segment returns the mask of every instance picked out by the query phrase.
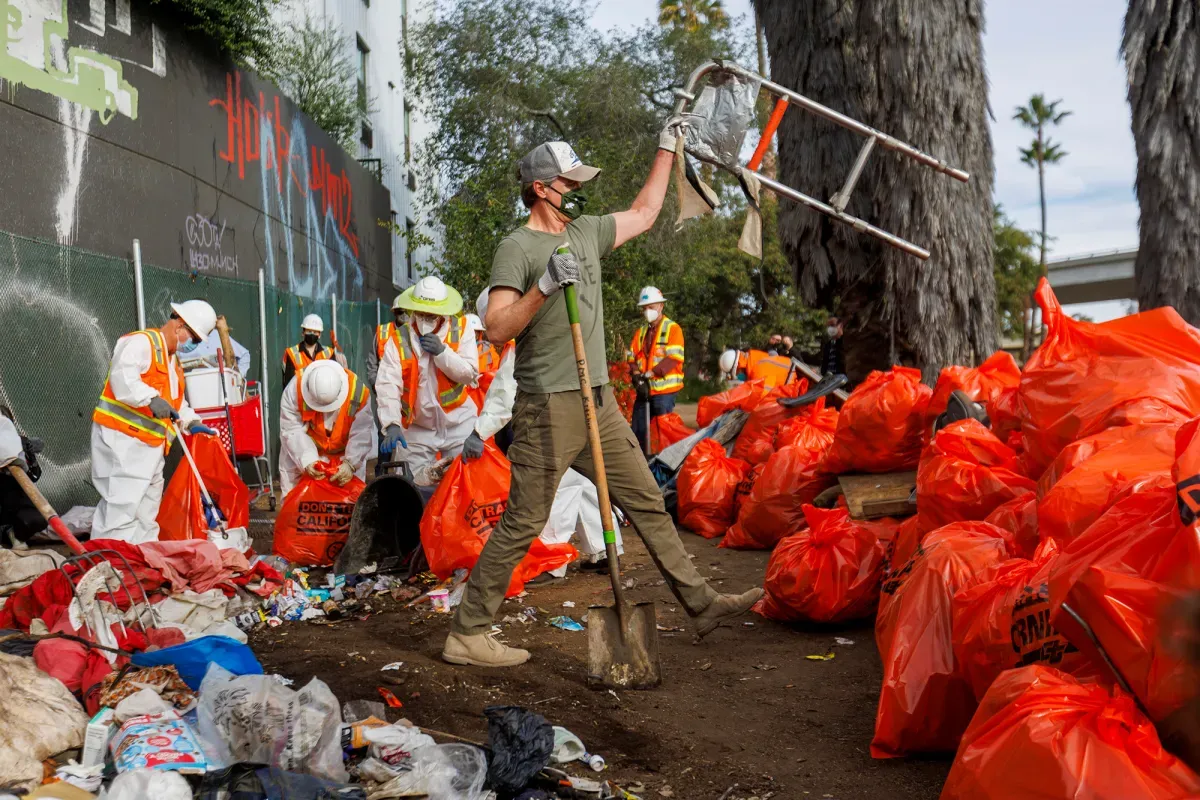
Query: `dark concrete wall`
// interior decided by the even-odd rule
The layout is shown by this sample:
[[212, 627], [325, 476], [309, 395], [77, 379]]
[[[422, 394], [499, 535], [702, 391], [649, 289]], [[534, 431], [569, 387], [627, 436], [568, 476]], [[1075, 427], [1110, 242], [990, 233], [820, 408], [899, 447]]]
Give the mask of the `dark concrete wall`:
[[152, 6], [141, 0], [102, 0], [0, 0], [0, 56], [0, 230], [59, 242], [107, 254], [130, 257], [132, 239], [140, 238], [144, 263], [198, 273], [255, 280], [261, 266], [272, 284], [305, 296], [369, 300], [392, 296], [390, 236], [377, 222], [389, 218], [388, 190], [265, 80], [234, 67], [196, 34], [184, 31], [165, 3]]

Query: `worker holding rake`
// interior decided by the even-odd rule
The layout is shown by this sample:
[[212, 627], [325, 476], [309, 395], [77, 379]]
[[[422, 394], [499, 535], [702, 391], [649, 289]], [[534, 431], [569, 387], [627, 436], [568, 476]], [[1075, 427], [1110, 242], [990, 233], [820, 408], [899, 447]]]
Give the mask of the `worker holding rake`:
[[[561, 477], [571, 467], [593, 481], [606, 479], [614, 503], [625, 513], [702, 637], [723, 622], [749, 610], [763, 593], [757, 588], [740, 595], [719, 595], [696, 570], [683, 546], [636, 439], [621, 412], [607, 378], [600, 259], [653, 226], [662, 208], [681, 125], [675, 118], [664, 129], [649, 177], [629, 210], [603, 216], [585, 216], [583, 188], [600, 170], [583, 164], [567, 142], [541, 143], [520, 160], [517, 170], [523, 204], [531, 211], [527, 223], [504, 238], [494, 255], [485, 328], [491, 342], [516, 341], [515, 373], [518, 390], [513, 413], [513, 441], [507, 454], [513, 469], [508, 505], [472, 571], [442, 654], [449, 663], [483, 666], [515, 666], [528, 660], [529, 652], [501, 644], [489, 632], [515, 568], [546, 523]], [[593, 365], [590, 390], [595, 414], [585, 414], [569, 316], [578, 323], [587, 362]], [[597, 427], [604, 469], [599, 471], [589, 447], [589, 422]], [[577, 313], [568, 314], [567, 285], [577, 298]]]

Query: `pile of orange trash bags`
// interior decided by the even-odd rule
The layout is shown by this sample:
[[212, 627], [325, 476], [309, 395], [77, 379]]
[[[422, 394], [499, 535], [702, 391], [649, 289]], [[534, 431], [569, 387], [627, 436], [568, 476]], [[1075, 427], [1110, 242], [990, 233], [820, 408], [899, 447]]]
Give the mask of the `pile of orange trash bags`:
[[[422, 547], [431, 571], [443, 580], [450, 578], [457, 569], [472, 569], [507, 505], [511, 478], [511, 464], [490, 440], [481, 457], [470, 462], [455, 457], [423, 512], [420, 525]], [[535, 539], [513, 574], [505, 596], [512, 597], [523, 591], [525, 583], [541, 574], [564, 566], [577, 558], [578, 553], [570, 543], [546, 544], [540, 537]]]
[[704, 429], [723, 413], [732, 410], [753, 411], [769, 392], [761, 379], [744, 382], [730, 389], [708, 396], [700, 398], [697, 409], [697, 424]]
[[931, 425], [934, 419], [946, 410], [951, 394], [955, 391], [961, 391], [974, 401], [987, 406], [1007, 391], [1015, 390], [1019, 386], [1021, 371], [1012, 355], [1003, 351], [998, 351], [976, 367], [953, 365], [945, 367], [940, 373], [928, 407], [928, 421]]
[[[245, 527], [249, 526], [249, 489], [242, 480], [218, 437], [209, 435], [188, 435], [188, 447], [211, 498], [224, 517], [228, 528]], [[157, 519], [160, 528], [159, 539], [165, 541], [207, 538], [207, 526], [199, 483], [187, 462], [182, 460], [177, 467], [164, 492]]]
[[678, 522], [684, 528], [708, 538], [720, 537], [733, 522], [735, 510], [735, 497], [739, 484], [748, 476], [750, 465], [739, 459], [728, 457], [723, 446], [711, 439], [702, 439], [681, 464], [677, 482]]
[[[813, 435], [822, 434], [821, 438], [831, 440], [837, 425], [838, 413], [835, 409], [827, 408], [823, 399], [799, 408], [789, 408], [779, 404], [779, 400], [797, 397], [807, 391], [807, 380], [801, 380], [772, 389], [752, 410], [735, 443], [732, 455], [754, 465], [766, 462], [772, 454], [782, 447], [793, 443], [797, 433], [795, 429], [785, 429], [785, 425], [790, 421], [803, 418], [803, 427]], [[782, 441], [777, 441], [780, 432], [790, 430]]]

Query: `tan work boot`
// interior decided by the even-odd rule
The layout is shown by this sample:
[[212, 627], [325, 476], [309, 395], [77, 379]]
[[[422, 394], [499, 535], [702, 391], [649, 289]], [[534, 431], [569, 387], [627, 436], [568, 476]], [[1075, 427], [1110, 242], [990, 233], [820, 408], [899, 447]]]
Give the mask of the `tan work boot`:
[[717, 628], [720, 624], [730, 621], [748, 611], [763, 596], [764, 592], [762, 588], [754, 588], [739, 595], [725, 594], [720, 595], [703, 611], [693, 619], [698, 637], [702, 638]]
[[442, 655], [443, 660], [451, 664], [487, 667], [512, 667], [526, 662], [530, 657], [530, 653], [523, 649], [508, 647], [497, 640], [491, 632], [474, 635], [467, 635], [451, 632], [446, 639]]

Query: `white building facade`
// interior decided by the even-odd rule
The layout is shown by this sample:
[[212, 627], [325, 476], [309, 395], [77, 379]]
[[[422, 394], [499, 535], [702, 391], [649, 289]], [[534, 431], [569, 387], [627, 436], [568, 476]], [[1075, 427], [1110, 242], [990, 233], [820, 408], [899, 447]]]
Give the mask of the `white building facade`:
[[431, 13], [429, 0], [291, 0], [281, 13], [285, 19], [302, 19], [306, 13], [315, 20], [321, 20], [340, 30], [347, 54], [356, 66], [359, 98], [368, 107], [360, 121], [356, 155], [361, 163], [377, 175], [390, 193], [393, 220], [401, 232], [392, 236], [392, 280], [397, 289], [406, 287], [419, 278], [431, 254], [428, 246], [409, 252], [406, 232], [429, 234], [418, 213], [418, 199], [422, 189], [413, 170], [416, 146], [428, 128], [418, 116], [411, 99], [406, 93], [406, 47], [408, 31]]

